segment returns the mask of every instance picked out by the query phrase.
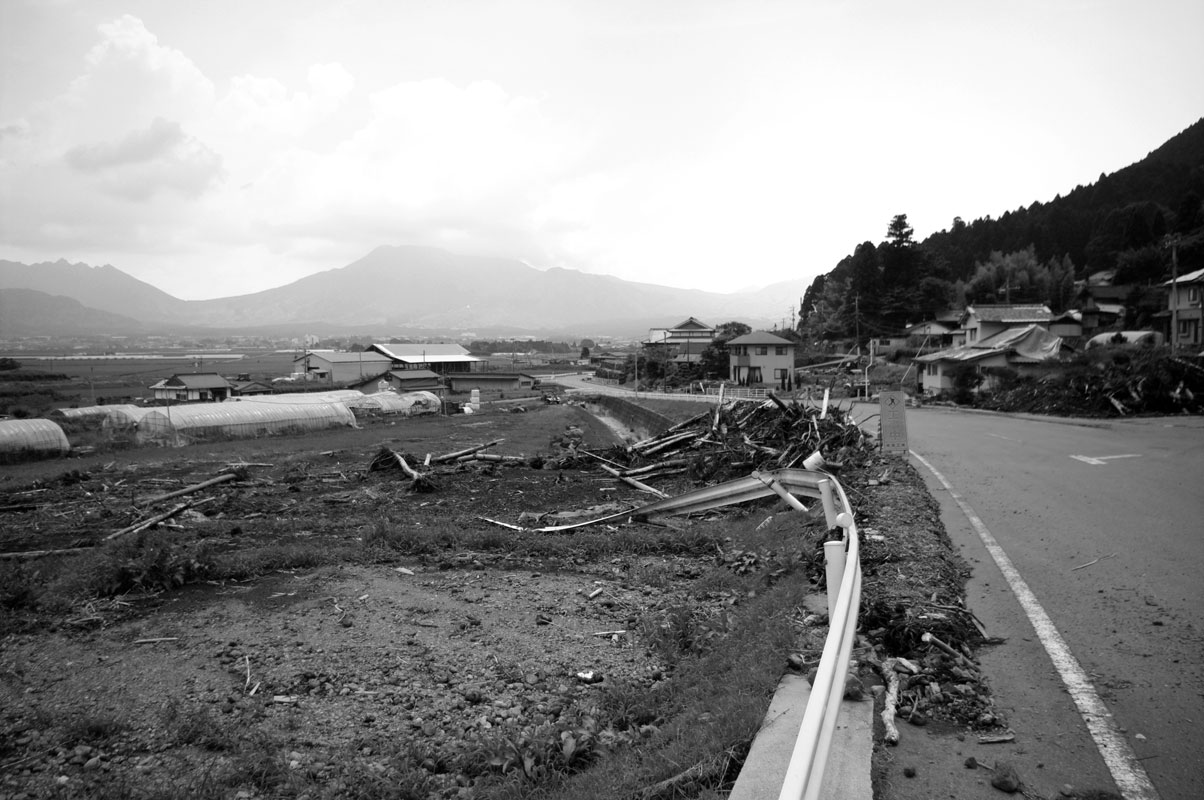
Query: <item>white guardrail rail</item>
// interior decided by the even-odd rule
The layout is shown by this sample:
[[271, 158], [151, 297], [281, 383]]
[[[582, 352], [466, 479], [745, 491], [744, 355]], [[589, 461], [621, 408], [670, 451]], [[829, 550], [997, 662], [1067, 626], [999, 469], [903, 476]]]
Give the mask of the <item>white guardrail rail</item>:
[[754, 473], [750, 476], [664, 499], [616, 516], [645, 516], [668, 513], [693, 513], [776, 494], [798, 509], [801, 505], [795, 494], [821, 500], [828, 527], [842, 529], [843, 539], [825, 543], [825, 554], [829, 615], [829, 630], [790, 761], [779, 795], [779, 800], [818, 800], [839, 712], [857, 629], [862, 580], [859, 552], [859, 538], [851, 505], [844, 490], [829, 472], [789, 468]]
[[[795, 745], [779, 796], [779, 800], [818, 800], [845, 687], [845, 677], [849, 666], [856, 635], [862, 580], [859, 552], [859, 538], [851, 506], [844, 491], [835, 478], [829, 477], [819, 485], [829, 526], [836, 525], [843, 529], [843, 541], [825, 543], [829, 616], [829, 628], [821, 658]], [[843, 510], [836, 513], [831, 496], [834, 490]]]

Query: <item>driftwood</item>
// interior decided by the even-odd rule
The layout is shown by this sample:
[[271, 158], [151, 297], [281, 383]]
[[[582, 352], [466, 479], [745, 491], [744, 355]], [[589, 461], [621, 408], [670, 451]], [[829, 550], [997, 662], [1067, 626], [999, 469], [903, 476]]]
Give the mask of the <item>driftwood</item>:
[[139, 505], [152, 505], [165, 500], [194, 493], [218, 484], [238, 479], [241, 476], [237, 473], [232, 472], [223, 474], [209, 480], [175, 491], [163, 494], [137, 501]]
[[978, 670], [977, 666], [957, 650], [929, 632], [924, 632], [921, 638], [922, 642], [934, 645], [951, 657], [960, 665], [973, 673], [977, 679], [978, 674]]
[[628, 451], [635, 452], [640, 452], [644, 455], [649, 455], [669, 448], [675, 445], [699, 438], [699, 433], [694, 431], [686, 431], [667, 436], [646, 440], [631, 446]]
[[623, 476], [619, 471], [605, 464], [598, 465], [605, 471], [621, 481], [635, 488], [652, 494], [661, 498], [667, 498], [668, 495], [633, 478]]
[[884, 735], [883, 740], [885, 744], [893, 746], [898, 744], [900, 737], [898, 729], [894, 723], [899, 696], [900, 684], [898, 676], [895, 670], [895, 659], [889, 659], [877, 666], [887, 684], [887, 689], [884, 701], [884, 706], [881, 716], [884, 727]]
[[506, 440], [499, 439], [490, 442], [454, 452], [432, 457], [430, 459], [430, 463], [441, 463], [453, 461], [463, 456], [469, 455], [497, 445]]
[[102, 541], [111, 541], [128, 534], [142, 531], [173, 517], [190, 508], [198, 506], [216, 499], [211, 497], [198, 500], [189, 501], [139, 523], [117, 531], [105, 537]]
[[689, 461], [685, 459], [672, 459], [665, 461], [656, 463], [642, 467], [630, 469], [621, 470], [621, 477], [638, 477], [661, 472], [665, 470], [685, 468], [689, 466]]
[[397, 468], [412, 480], [411, 490], [418, 492], [434, 492], [438, 487], [427, 474], [417, 472], [401, 454], [383, 445], [369, 465], [369, 471], [373, 471]]
[[461, 456], [456, 459], [457, 463], [463, 463], [474, 460], [496, 462], [523, 462], [527, 460], [522, 456], [518, 456], [478, 453], [480, 452]]
[[32, 559], [55, 555], [67, 555], [87, 551], [93, 549], [90, 547], [76, 547], [53, 550], [42, 550], [18, 552], [12, 552], [0, 553], [0, 560], [21, 560]]

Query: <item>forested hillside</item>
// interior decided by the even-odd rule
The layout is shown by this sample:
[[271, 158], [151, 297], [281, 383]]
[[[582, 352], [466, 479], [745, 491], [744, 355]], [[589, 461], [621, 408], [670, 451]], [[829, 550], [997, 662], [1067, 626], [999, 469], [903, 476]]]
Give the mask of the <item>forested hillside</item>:
[[1135, 303], [1142, 287], [1170, 279], [1174, 252], [1180, 275], [1204, 267], [1204, 118], [1156, 149], [1141, 161], [1046, 202], [970, 222], [955, 217], [950, 227], [916, 243], [905, 213], [889, 221], [885, 242], [862, 242], [830, 272], [815, 279], [803, 297], [799, 328], [805, 340], [879, 336], [898, 332], [948, 306], [967, 303], [1042, 302], [1057, 312], [1074, 306], [1077, 294], [1075, 283], [1098, 271], [1116, 270], [1112, 283], [1134, 286]]

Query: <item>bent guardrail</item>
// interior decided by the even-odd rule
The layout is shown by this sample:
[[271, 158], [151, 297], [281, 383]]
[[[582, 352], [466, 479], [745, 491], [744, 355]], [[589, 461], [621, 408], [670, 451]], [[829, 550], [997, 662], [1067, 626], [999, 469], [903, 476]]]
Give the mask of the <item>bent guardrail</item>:
[[832, 597], [834, 572], [829, 571], [829, 629], [821, 659], [788, 768], [778, 800], [819, 800], [830, 745], [840, 711], [846, 674], [854, 643], [861, 590], [861, 570], [859, 560], [859, 539], [851, 508], [842, 487], [832, 478], [830, 485], [836, 492], [845, 511], [829, 517], [829, 524], [835, 522], [844, 530], [843, 545], [844, 565], [840, 570], [836, 596]]

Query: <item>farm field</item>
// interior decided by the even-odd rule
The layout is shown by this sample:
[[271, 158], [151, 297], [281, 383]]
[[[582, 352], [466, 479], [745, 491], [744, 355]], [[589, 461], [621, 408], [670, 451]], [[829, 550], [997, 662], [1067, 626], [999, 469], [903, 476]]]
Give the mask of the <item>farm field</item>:
[[52, 408], [138, 401], [151, 396], [149, 386], [176, 373], [211, 371], [229, 377], [246, 374], [253, 380], [268, 382], [273, 378], [290, 374], [293, 368], [294, 353], [271, 352], [247, 352], [239, 359], [205, 359], [178, 357], [149, 358], [131, 357], [68, 358], [62, 357], [35, 359], [24, 356], [17, 358], [23, 368], [10, 372], [0, 372], [0, 413], [13, 413], [13, 409], [27, 416], [39, 416]]

